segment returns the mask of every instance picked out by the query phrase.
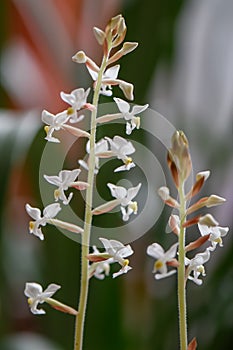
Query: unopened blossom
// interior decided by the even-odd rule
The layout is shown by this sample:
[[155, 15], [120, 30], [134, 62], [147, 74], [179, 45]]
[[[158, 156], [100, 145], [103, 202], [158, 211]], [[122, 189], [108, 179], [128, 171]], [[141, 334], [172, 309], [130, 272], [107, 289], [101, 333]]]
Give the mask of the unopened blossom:
[[204, 265], [209, 259], [210, 257], [210, 252], [208, 247], [205, 252], [196, 254], [194, 258], [192, 259], [185, 258], [185, 265], [187, 266], [186, 275], [187, 275], [189, 280], [191, 280], [198, 285], [201, 285], [203, 281], [199, 278], [201, 274], [203, 276], [205, 276], [206, 275]]
[[24, 293], [28, 298], [28, 303], [30, 307], [31, 312], [34, 314], [45, 314], [45, 311], [42, 309], [38, 309], [38, 304], [42, 304], [48, 300], [46, 299], [51, 298], [51, 297], [57, 290], [61, 288], [61, 286], [56, 284], [51, 284], [43, 291], [42, 287], [40, 284], [32, 282], [28, 282], [30, 283], [26, 283]]
[[64, 111], [55, 115], [45, 110], [43, 110], [42, 115], [42, 121], [47, 125], [45, 128], [47, 135], [45, 139], [48, 141], [58, 143], [61, 141], [53, 136], [53, 132], [56, 131], [57, 131], [64, 127], [64, 124], [68, 121], [70, 117], [67, 113], [67, 111]]
[[69, 121], [72, 123], [76, 123], [80, 121], [84, 118], [84, 115], [82, 115], [78, 116], [77, 111], [84, 108], [91, 109], [92, 109], [92, 105], [88, 103], [87, 102], [87, 98], [89, 94], [90, 90], [90, 88], [89, 87], [86, 91], [82, 88], [79, 88], [74, 90], [69, 94], [62, 92], [60, 94], [62, 100], [69, 104], [71, 106], [68, 110], [68, 115], [69, 113], [70, 117]]
[[29, 226], [29, 232], [40, 238], [42, 240], [44, 240], [44, 236], [40, 227], [41, 226], [45, 226], [49, 220], [55, 217], [61, 209], [60, 204], [58, 203], [54, 203], [45, 207], [43, 211], [43, 216], [41, 216], [41, 210], [37, 208], [32, 207], [28, 204], [27, 203], [25, 207], [27, 212], [31, 217], [35, 221], [30, 221]]
[[87, 187], [88, 184], [81, 182], [77, 181], [75, 182], [76, 178], [77, 178], [81, 171], [80, 169], [75, 169], [73, 170], [63, 170], [59, 172], [58, 176], [52, 176], [44, 175], [44, 178], [50, 183], [57, 186], [58, 187], [54, 192], [54, 196], [56, 201], [61, 200], [65, 205], [69, 204], [70, 201], [74, 193], [70, 193], [68, 197], [67, 198], [64, 192], [65, 191], [70, 187], [76, 187], [76, 189], [79, 185], [83, 188]]
[[213, 226], [215, 227], [204, 225], [198, 224], [198, 227], [200, 232], [202, 236], [210, 235], [209, 238], [210, 243], [211, 241], [212, 247], [209, 247], [209, 250], [213, 251], [219, 243], [220, 248], [221, 247], [223, 246], [222, 239], [222, 237], [226, 236], [229, 230], [229, 228], [227, 227]]
[[114, 100], [116, 103], [120, 112], [121, 112], [121, 116], [127, 121], [126, 126], [126, 134], [129, 135], [130, 135], [132, 131], [136, 128], [139, 129], [140, 125], [140, 117], [136, 117], [137, 114], [141, 113], [147, 109], [149, 105], [147, 104], [142, 106], [138, 105], [135, 105], [133, 106], [131, 112], [130, 109], [130, 104], [127, 102], [119, 98], [114, 98]]
[[133, 198], [137, 195], [139, 190], [141, 186], [141, 183], [138, 184], [138, 186], [130, 188], [128, 190], [121, 186], [117, 186], [111, 183], [106, 184], [110, 189], [112, 196], [119, 200], [119, 203], [121, 207], [122, 217], [123, 220], [126, 221], [130, 218], [129, 217], [132, 213], [137, 214], [138, 207], [136, 201], [132, 201]]
[[177, 251], [178, 243], [173, 244], [168, 251], [165, 252], [161, 245], [158, 244], [158, 243], [154, 243], [147, 247], [147, 254], [155, 259], [156, 259], [154, 266], [153, 273], [155, 273], [155, 280], [156, 279], [161, 279], [167, 277], [176, 273], [175, 269], [168, 271], [167, 266], [168, 264], [173, 265], [177, 267], [178, 264], [176, 259], [175, 258]]
[[[102, 279], [105, 277], [102, 275], [102, 271], [108, 274], [109, 268], [109, 264], [116, 262], [120, 264], [122, 268], [117, 272], [113, 274], [113, 278], [125, 273], [126, 273], [133, 268], [129, 266], [129, 260], [125, 258], [133, 254], [133, 251], [130, 245], [126, 245], [126, 246], [122, 243], [116, 240], [109, 240], [105, 238], [99, 238], [105, 248], [105, 252], [100, 252], [96, 250], [91, 254], [87, 255], [89, 260], [95, 262], [91, 266], [95, 263], [94, 267], [97, 271], [98, 263], [100, 268], [96, 277]], [[103, 266], [103, 262], [108, 265]]]
[[125, 170], [129, 170], [133, 167], [135, 167], [135, 165], [132, 160], [132, 158], [127, 156], [135, 152], [135, 149], [131, 142], [126, 140], [123, 138], [119, 136], [114, 136], [113, 140], [105, 136], [105, 139], [109, 142], [110, 146], [110, 150], [114, 156], [123, 161], [124, 165], [116, 168], [114, 172], [124, 171]]

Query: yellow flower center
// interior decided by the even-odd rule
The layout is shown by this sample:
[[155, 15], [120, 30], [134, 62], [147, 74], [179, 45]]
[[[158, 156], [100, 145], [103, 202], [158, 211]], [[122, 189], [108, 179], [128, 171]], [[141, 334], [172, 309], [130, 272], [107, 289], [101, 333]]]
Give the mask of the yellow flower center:
[[73, 115], [75, 112], [75, 110], [71, 107], [70, 106], [67, 110], [67, 115]]
[[127, 157], [124, 161], [124, 164], [127, 165], [131, 164], [132, 162], [132, 158], [131, 157]]
[[32, 231], [33, 231], [33, 230], [35, 226], [35, 222], [34, 221], [30, 221], [29, 224], [29, 230]]
[[55, 200], [58, 200], [60, 196], [60, 194], [61, 194], [59, 189], [56, 189], [54, 192], [54, 196]]
[[154, 271], [160, 270], [163, 266], [163, 262], [161, 260], [157, 260], [154, 265]]
[[44, 129], [46, 133], [47, 135], [49, 131], [49, 126], [46, 125], [44, 128]]
[[128, 259], [124, 259], [123, 267], [124, 265], [124, 267], [129, 265], [129, 260]]
[[135, 214], [136, 214], [138, 210], [138, 206], [136, 201], [135, 201], [131, 203], [130, 202], [129, 206], [133, 211]]

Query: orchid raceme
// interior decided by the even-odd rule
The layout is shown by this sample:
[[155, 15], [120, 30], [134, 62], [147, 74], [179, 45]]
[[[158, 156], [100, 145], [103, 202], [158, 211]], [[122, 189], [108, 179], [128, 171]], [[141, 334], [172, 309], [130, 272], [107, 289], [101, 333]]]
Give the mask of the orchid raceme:
[[35, 221], [30, 221], [29, 226], [29, 232], [40, 238], [42, 240], [44, 240], [44, 236], [40, 227], [41, 226], [45, 226], [48, 222], [48, 221], [56, 216], [61, 209], [60, 204], [56, 203], [54, 203], [45, 207], [43, 211], [43, 216], [41, 216], [41, 210], [37, 208], [32, 207], [28, 204], [27, 203], [25, 207], [27, 212], [31, 217]]
[[[205, 181], [209, 178], [210, 170], [199, 172], [196, 176], [195, 183], [186, 194], [186, 182], [190, 175], [192, 168], [192, 163], [189, 148], [188, 140], [182, 131], [176, 131], [173, 135], [171, 141], [171, 147], [168, 152], [167, 161], [177, 192], [177, 200], [170, 195], [170, 189], [165, 186], [159, 188], [158, 193], [164, 203], [174, 208], [178, 211], [178, 215], [172, 214], [169, 219], [169, 225], [177, 240], [166, 253], [158, 243], [151, 244], [147, 249], [147, 254], [156, 259], [154, 267], [155, 279], [160, 279], [172, 275], [177, 271], [178, 289], [177, 287], [179, 318], [180, 350], [196, 349], [196, 341], [191, 341], [188, 345], [187, 325], [186, 321], [187, 317], [186, 310], [186, 285], [187, 280], [191, 280], [198, 285], [202, 284], [201, 276], [205, 276], [205, 271], [204, 264], [208, 262], [218, 244], [222, 247], [222, 239], [228, 232], [228, 227], [221, 227], [218, 222], [212, 215], [208, 213], [204, 215], [198, 213], [190, 218], [187, 216], [204, 207], [210, 207], [223, 204], [225, 199], [216, 195], [201, 198], [189, 206], [188, 200], [192, 199], [202, 188]], [[198, 226], [201, 236], [194, 241], [186, 243], [186, 231], [189, 227], [194, 225]], [[191, 260], [186, 254], [203, 246], [208, 245], [205, 252], [197, 253]], [[168, 266], [172, 266], [176, 268], [168, 271]]]
[[[155, 275], [155, 279], [159, 279], [167, 277], [172, 275], [176, 273], [175, 269], [168, 271], [167, 266], [169, 264], [177, 267], [178, 263], [175, 257], [177, 253], [177, 251], [178, 243], [176, 243], [170, 247], [170, 248], [166, 253], [164, 250], [158, 243], [154, 243], [147, 247], [147, 254], [152, 257], [156, 259], [156, 261], [154, 265], [153, 273], [157, 273]], [[155, 272], [160, 272], [158, 273]]]
[[44, 177], [49, 183], [57, 186], [58, 187], [54, 192], [54, 196], [56, 201], [61, 200], [65, 205], [69, 204], [69, 203], [73, 196], [73, 192], [72, 194], [71, 192], [67, 198], [64, 192], [65, 191], [70, 187], [74, 187], [77, 188], [84, 189], [88, 187], [88, 186], [87, 182], [75, 181], [76, 179], [79, 175], [81, 171], [80, 169], [75, 169], [73, 170], [61, 170], [58, 175], [59, 176], [52, 176], [44, 175]]
[[101, 241], [105, 249], [105, 251], [101, 253], [95, 247], [93, 253], [88, 255], [88, 260], [94, 262], [90, 267], [90, 276], [94, 275], [96, 277], [100, 279], [104, 278], [103, 271], [107, 275], [109, 274], [110, 264], [115, 263], [115, 262], [119, 263], [122, 267], [119, 271], [113, 274], [113, 278], [126, 273], [133, 268], [129, 266], [129, 260], [124, 258], [132, 255], [133, 251], [130, 245], [125, 246], [120, 242], [116, 240], [109, 240], [105, 238], [100, 238], [100, 242]]

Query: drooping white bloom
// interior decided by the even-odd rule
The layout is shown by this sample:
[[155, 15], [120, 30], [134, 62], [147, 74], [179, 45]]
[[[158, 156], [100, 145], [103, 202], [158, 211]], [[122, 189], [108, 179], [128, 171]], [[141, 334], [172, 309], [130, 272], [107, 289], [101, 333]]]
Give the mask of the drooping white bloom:
[[119, 110], [121, 113], [123, 118], [127, 121], [126, 126], [126, 134], [129, 135], [130, 135], [132, 131], [136, 128], [139, 129], [140, 125], [140, 117], [136, 117], [137, 114], [141, 113], [147, 109], [149, 105], [148, 104], [142, 105], [144, 106], [135, 105], [133, 106], [131, 112], [130, 109], [130, 104], [127, 102], [119, 98], [115, 98], [116, 97], [113, 98], [117, 105]]
[[62, 100], [69, 104], [71, 107], [71, 111], [68, 111], [71, 113], [70, 122], [72, 123], [76, 123], [81, 121], [84, 117], [84, 115], [77, 116], [77, 111], [80, 111], [78, 110], [92, 106], [89, 104], [87, 104], [87, 98], [89, 94], [90, 90], [90, 88], [89, 87], [86, 91], [82, 88], [79, 88], [74, 90], [69, 94], [62, 92], [60, 94]]
[[42, 309], [38, 309], [38, 304], [41, 304], [47, 301], [45, 300], [51, 297], [57, 290], [61, 288], [61, 286], [56, 284], [51, 284], [43, 291], [42, 287], [40, 284], [32, 282], [27, 282], [25, 288], [24, 293], [28, 298], [28, 303], [30, 307], [31, 312], [34, 314], [45, 314], [45, 311]]
[[64, 124], [68, 121], [70, 117], [67, 113], [67, 111], [64, 111], [55, 115], [45, 110], [43, 110], [42, 115], [42, 121], [47, 125], [45, 128], [47, 135], [45, 139], [48, 141], [58, 143], [61, 141], [53, 136], [53, 132], [56, 130], [57, 131], [64, 127]]
[[110, 146], [110, 152], [111, 150], [113, 156], [117, 156], [116, 157], [124, 162], [124, 165], [116, 168], [114, 172], [124, 171], [125, 170], [129, 170], [133, 167], [135, 167], [135, 165], [132, 160], [132, 158], [127, 156], [135, 152], [135, 149], [131, 142], [126, 140], [123, 138], [119, 136], [114, 136], [113, 139], [106, 137], [104, 138], [109, 142]]
[[[210, 257], [210, 252], [208, 247], [205, 252], [196, 254], [194, 258], [192, 259], [185, 258], [185, 265], [187, 266], [187, 270], [186, 274], [187, 274], [189, 280], [191, 280], [198, 285], [201, 285], [203, 281], [200, 279], [199, 278], [200, 275], [205, 276], [205, 269], [203, 265], [208, 261]], [[191, 277], [191, 273], [193, 273], [193, 274]]]
[[212, 227], [210, 226], [198, 224], [198, 227], [202, 236], [209, 235], [210, 235], [209, 240], [212, 244], [212, 247], [207, 248], [212, 251], [215, 250], [216, 246], [219, 244], [220, 247], [224, 246], [223, 245], [222, 241], [222, 237], [226, 236], [229, 230], [229, 228], [228, 227], [212, 226]]
[[[54, 196], [56, 201], [60, 200], [59, 199], [63, 201], [63, 204], [68, 205], [73, 195], [73, 193], [69, 193], [68, 199], [66, 196], [64, 192], [66, 190], [70, 187], [74, 187], [75, 183], [75, 180], [77, 178], [81, 171], [80, 169], [75, 169], [73, 170], [63, 170], [59, 172], [58, 176], [50, 176], [44, 175], [44, 178], [50, 183], [57, 186], [58, 187], [54, 192]], [[77, 185], [79, 182], [76, 183]]]
[[30, 221], [29, 224], [29, 232], [40, 238], [42, 240], [44, 240], [44, 236], [40, 227], [41, 226], [45, 226], [49, 220], [55, 217], [61, 209], [60, 204], [58, 203], [54, 203], [45, 207], [43, 211], [43, 216], [41, 216], [41, 210], [37, 208], [32, 207], [28, 204], [27, 203], [25, 207], [27, 212], [35, 221]]
[[[155, 273], [155, 279], [161, 279], [167, 277], [176, 273], [175, 269], [168, 271], [167, 266], [168, 262], [170, 265], [173, 261], [174, 262], [176, 263], [174, 265], [178, 264], [175, 258], [177, 251], [178, 243], [173, 244], [168, 251], [165, 252], [163, 248], [158, 243], [154, 243], [147, 247], [147, 254], [155, 259], [156, 259], [154, 266], [153, 273]], [[158, 273], [155, 272], [160, 272]]]
[[120, 264], [122, 268], [117, 272], [113, 274], [113, 278], [125, 273], [126, 273], [133, 268], [129, 266], [129, 260], [125, 258], [133, 254], [133, 251], [130, 245], [125, 245], [120, 242], [116, 240], [109, 240], [105, 238], [100, 238], [100, 242], [101, 241], [105, 249], [105, 251], [101, 253], [96, 248], [92, 254], [89, 254], [88, 259], [94, 262], [90, 267], [91, 274], [100, 279], [103, 279], [105, 275], [108, 275], [110, 267], [110, 264], [116, 262]]
[[123, 187], [114, 185], [115, 184], [109, 183], [107, 185], [110, 189], [112, 196], [119, 200], [119, 204], [121, 205], [122, 219], [125, 221], [127, 221], [132, 213], [137, 214], [138, 207], [136, 201], [133, 202], [132, 200], [137, 194], [141, 186], [141, 183], [138, 184], [138, 186], [130, 188], [128, 190]]

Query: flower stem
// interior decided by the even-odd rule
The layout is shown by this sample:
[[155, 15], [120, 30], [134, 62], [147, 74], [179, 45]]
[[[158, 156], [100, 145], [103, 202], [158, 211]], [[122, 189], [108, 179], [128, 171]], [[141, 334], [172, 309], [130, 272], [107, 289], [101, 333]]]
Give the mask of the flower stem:
[[180, 203], [180, 224], [179, 247], [179, 256], [178, 279], [178, 299], [179, 321], [180, 347], [180, 350], [187, 350], [187, 325], [186, 304], [186, 292], [185, 269], [185, 229], [183, 226], [186, 217], [185, 213], [186, 209], [186, 203], [184, 189], [184, 184], [182, 183], [178, 188]]
[[89, 278], [88, 271], [89, 263], [86, 257], [89, 253], [89, 248], [91, 231], [92, 221], [92, 213], [93, 193], [94, 181], [95, 159], [96, 126], [97, 110], [99, 98], [102, 79], [103, 73], [106, 67], [107, 58], [108, 57], [104, 56], [99, 72], [94, 92], [93, 101], [94, 108], [91, 117], [90, 144], [89, 162], [88, 181], [87, 181], [89, 185], [86, 192], [85, 219], [84, 227], [84, 231], [82, 235], [81, 258], [81, 282], [79, 300], [79, 304], [78, 313], [76, 317], [75, 332], [74, 350], [81, 350], [83, 345], [83, 339], [85, 316], [86, 312], [88, 295], [89, 283]]

